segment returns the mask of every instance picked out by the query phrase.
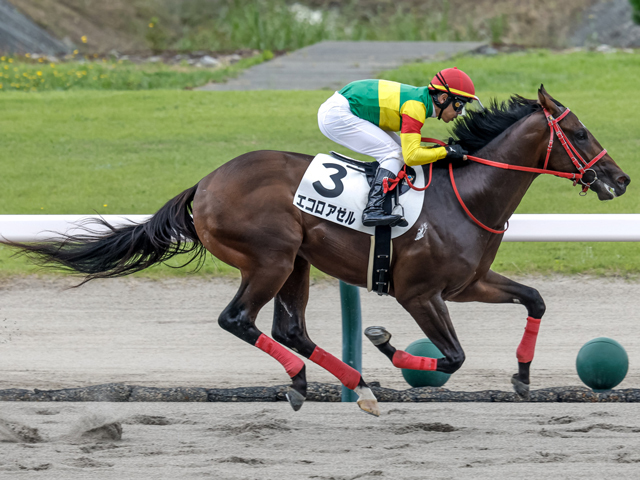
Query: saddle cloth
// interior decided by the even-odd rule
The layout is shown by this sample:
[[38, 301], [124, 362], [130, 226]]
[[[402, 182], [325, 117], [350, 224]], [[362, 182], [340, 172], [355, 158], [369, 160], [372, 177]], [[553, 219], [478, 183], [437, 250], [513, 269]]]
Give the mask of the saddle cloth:
[[[362, 162], [339, 155], [318, 154], [312, 161], [304, 175], [294, 197], [294, 203], [301, 211], [370, 235], [374, 235], [376, 227], [367, 227], [362, 224], [362, 212], [366, 205], [370, 188], [367, 179], [367, 173], [371, 173], [374, 164]], [[410, 229], [418, 219], [423, 203], [424, 191], [402, 188], [400, 196], [400, 204], [404, 209], [404, 216], [408, 223], [408, 227], [392, 227], [392, 238], [399, 237]], [[415, 168], [415, 179], [411, 182], [417, 187], [425, 187], [425, 178], [423, 167]]]

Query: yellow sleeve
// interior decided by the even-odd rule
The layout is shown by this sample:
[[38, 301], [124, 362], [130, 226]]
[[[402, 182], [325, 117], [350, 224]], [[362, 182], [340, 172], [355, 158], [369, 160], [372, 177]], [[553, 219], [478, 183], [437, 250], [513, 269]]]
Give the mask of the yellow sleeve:
[[444, 158], [446, 157], [447, 153], [446, 149], [441, 146], [433, 148], [423, 147], [421, 145], [421, 133], [400, 133], [402, 151], [405, 163], [410, 166], [414, 166], [428, 164]]
[[404, 103], [401, 108], [400, 112], [402, 116], [402, 126], [400, 135], [402, 151], [405, 163], [410, 166], [422, 165], [431, 163], [446, 157], [447, 153], [444, 147], [429, 148], [421, 146], [421, 129], [426, 119], [426, 106], [421, 102], [411, 100]]

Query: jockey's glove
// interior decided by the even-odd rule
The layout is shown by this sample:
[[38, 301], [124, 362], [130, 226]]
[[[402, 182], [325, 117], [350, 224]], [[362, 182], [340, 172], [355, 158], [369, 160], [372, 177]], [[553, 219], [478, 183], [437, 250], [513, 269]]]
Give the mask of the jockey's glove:
[[448, 145], [444, 147], [447, 152], [446, 159], [452, 160], [456, 160], [463, 159], [468, 153], [462, 146], [455, 144], [451, 145]]

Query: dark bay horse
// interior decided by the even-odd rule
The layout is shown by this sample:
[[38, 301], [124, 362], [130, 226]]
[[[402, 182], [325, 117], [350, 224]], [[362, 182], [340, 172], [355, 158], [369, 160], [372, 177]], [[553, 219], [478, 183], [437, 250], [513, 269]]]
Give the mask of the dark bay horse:
[[[241, 271], [241, 282], [238, 292], [218, 318], [219, 326], [277, 359], [293, 380], [287, 396], [295, 411], [300, 408], [306, 396], [305, 363], [290, 350], [326, 368], [346, 386], [359, 394], [358, 404], [365, 411], [379, 415], [376, 399], [359, 373], [313, 343], [305, 328], [305, 308], [308, 300], [310, 265], [349, 284], [366, 287], [370, 236], [304, 213], [293, 205], [294, 192], [313, 157], [304, 154], [258, 150], [231, 160], [173, 199], [145, 223], [68, 237], [56, 243], [12, 244], [43, 264], [62, 266], [85, 275], [85, 280], [122, 276], [145, 268], [185, 251], [200, 259], [207, 251]], [[445, 358], [429, 359], [415, 358], [391, 346], [389, 333], [379, 327], [368, 336], [396, 366], [454, 373], [466, 360], [444, 301], [523, 304], [529, 315], [523, 339], [516, 353], [519, 369], [511, 380], [518, 395], [528, 396], [531, 363], [539, 324], [546, 308], [543, 299], [535, 289], [515, 282], [490, 270], [503, 235], [489, 232], [472, 221], [455, 196], [447, 167], [435, 166], [419, 219], [410, 231], [395, 239], [390, 292], [411, 315], [427, 337], [443, 352]], [[557, 118], [566, 110], [540, 88], [537, 101], [514, 97], [507, 103], [494, 102], [488, 110], [470, 113], [453, 128], [460, 144], [473, 155], [511, 165], [572, 173], [578, 170], [558, 139], [546, 154], [551, 134], [545, 111]], [[484, 224], [496, 229], [505, 225], [539, 172], [507, 170], [469, 161], [456, 163], [453, 170], [460, 195], [471, 213]], [[630, 180], [572, 112], [558, 122], [568, 141], [584, 159], [602, 158], [590, 167], [588, 187], [603, 201], [623, 194]], [[275, 297], [275, 309], [271, 338], [257, 329], [255, 322], [259, 310]], [[428, 226], [423, 235], [416, 235], [419, 224]]]

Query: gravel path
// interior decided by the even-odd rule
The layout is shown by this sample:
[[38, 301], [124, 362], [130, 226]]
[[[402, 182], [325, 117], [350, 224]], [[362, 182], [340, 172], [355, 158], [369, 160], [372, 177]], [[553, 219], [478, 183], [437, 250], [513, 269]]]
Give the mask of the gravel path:
[[375, 42], [369, 41], [353, 42], [325, 41], [298, 50], [246, 70], [236, 79], [231, 80], [224, 84], [212, 83], [200, 88], [200, 90], [312, 90], [325, 89], [336, 90], [355, 80], [373, 78], [381, 71], [396, 68], [407, 62], [432, 60], [446, 58], [458, 53], [469, 51], [482, 46], [480, 42]]

